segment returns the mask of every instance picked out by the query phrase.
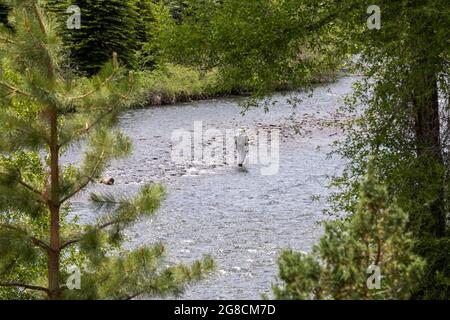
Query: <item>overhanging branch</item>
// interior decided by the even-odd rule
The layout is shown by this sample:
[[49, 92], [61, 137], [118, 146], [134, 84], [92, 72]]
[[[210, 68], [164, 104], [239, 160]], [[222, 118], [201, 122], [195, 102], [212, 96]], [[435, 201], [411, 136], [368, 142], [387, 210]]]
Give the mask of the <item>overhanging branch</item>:
[[65, 203], [65, 202], [69, 200], [77, 194], [87, 186], [93, 179], [103, 159], [104, 153], [103, 151], [102, 153], [98, 159], [98, 160], [91, 173], [87, 178], [86, 176], [86, 180], [82, 183], [72, 192], [61, 200], [59, 204], [61, 205]]
[[27, 289], [31, 290], [40, 291], [47, 293], [49, 293], [49, 291], [48, 289], [44, 287], [26, 284], [22, 283], [14, 282], [8, 282], [6, 283], [0, 282], [0, 287], [13, 287]]
[[6, 88], [11, 91], [11, 94], [19, 93], [20, 94], [27, 97], [32, 97], [31, 95], [9, 84], [2, 81], [0, 81], [0, 85]]
[[71, 245], [78, 243], [82, 240], [82, 238], [91, 233], [103, 230], [113, 225], [119, 224], [120, 223], [124, 221], [123, 219], [116, 219], [118, 220], [111, 221], [96, 227], [95, 229], [88, 232], [82, 235], [77, 238], [70, 240], [69, 240], [62, 245], [59, 249], [61, 251]]

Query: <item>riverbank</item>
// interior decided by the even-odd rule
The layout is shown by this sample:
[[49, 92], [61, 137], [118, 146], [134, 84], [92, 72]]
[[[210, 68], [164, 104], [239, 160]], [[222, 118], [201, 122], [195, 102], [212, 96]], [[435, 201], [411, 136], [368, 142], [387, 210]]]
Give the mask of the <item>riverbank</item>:
[[[146, 107], [168, 105], [187, 102], [205, 100], [215, 98], [223, 98], [233, 96], [250, 96], [253, 88], [246, 88], [238, 84], [224, 83], [217, 70], [206, 71], [202, 72], [191, 68], [178, 65], [167, 64], [151, 71], [144, 71], [138, 72], [139, 84], [144, 90], [144, 97], [143, 102], [139, 107]], [[313, 83], [318, 84], [332, 83], [341, 73], [328, 71], [314, 76]], [[288, 84], [279, 84], [275, 91], [292, 91], [298, 89]]]

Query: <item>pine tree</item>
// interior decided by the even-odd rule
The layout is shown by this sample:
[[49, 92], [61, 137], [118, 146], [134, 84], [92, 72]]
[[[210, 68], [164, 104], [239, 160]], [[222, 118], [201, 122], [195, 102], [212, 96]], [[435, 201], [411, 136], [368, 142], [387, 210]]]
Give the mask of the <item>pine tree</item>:
[[[367, 178], [361, 186], [360, 202], [358, 212], [347, 219], [326, 223], [324, 235], [311, 254], [298, 253], [291, 250], [284, 251], [279, 259], [279, 275], [284, 284], [280, 286], [274, 286], [275, 297], [279, 299], [409, 299], [417, 287], [425, 265], [423, 260], [414, 254], [412, 235], [407, 232], [408, 215], [395, 204], [387, 205], [388, 194], [385, 187], [379, 184], [371, 169]], [[376, 275], [378, 267], [380, 277]], [[377, 289], [377, 279], [380, 285]]]
[[[150, 216], [156, 212], [165, 194], [164, 188], [157, 184], [145, 186], [136, 197], [95, 194], [90, 197], [98, 213], [98, 221], [92, 225], [80, 225], [70, 212], [70, 199], [100, 178], [109, 161], [124, 157], [131, 152], [130, 140], [114, 127], [119, 112], [139, 100], [140, 94], [134, 84], [132, 72], [126, 75], [116, 56], [101, 69], [100, 73], [90, 78], [79, 78], [68, 69], [67, 57], [64, 51], [56, 23], [45, 15], [36, 0], [15, 0], [11, 11], [14, 33], [2, 28], [0, 36], [0, 137], [0, 296], [19, 298], [80, 299], [129, 299], [147, 294], [152, 295], [179, 294], [187, 283], [198, 279], [213, 266], [208, 256], [190, 266], [180, 265], [161, 268], [165, 248], [161, 245], [129, 251], [121, 249], [124, 228], [131, 225], [137, 218]], [[86, 142], [85, 158], [80, 166], [61, 164], [61, 158], [67, 149], [82, 141]], [[67, 285], [76, 274], [71, 268], [72, 264], [79, 267], [81, 290], [72, 290]]]
[[86, 72], [91, 75], [99, 71], [102, 65], [109, 60], [113, 52], [119, 52], [121, 61], [130, 67], [134, 62], [134, 55], [139, 46], [139, 41], [137, 34], [139, 19], [135, 0], [128, 1], [116, 0], [77, 0], [70, 4], [79, 6], [81, 10], [81, 30], [67, 30], [66, 42], [70, 48], [73, 58], [79, 65], [81, 70]]

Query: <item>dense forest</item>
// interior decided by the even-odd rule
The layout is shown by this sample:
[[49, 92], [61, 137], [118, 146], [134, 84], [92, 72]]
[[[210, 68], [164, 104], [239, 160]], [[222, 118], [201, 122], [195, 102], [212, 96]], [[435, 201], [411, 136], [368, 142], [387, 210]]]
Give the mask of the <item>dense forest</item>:
[[[125, 250], [126, 230], [139, 220], [155, 216], [167, 195], [166, 187], [156, 182], [142, 186], [138, 193], [119, 197], [109, 193], [92, 193], [89, 200], [95, 211], [104, 213], [92, 224], [81, 223], [72, 214], [71, 200], [101, 179], [112, 162], [133, 153], [132, 141], [118, 128], [120, 114], [134, 108], [234, 95], [246, 96], [242, 106], [243, 114], [253, 108], [272, 109], [270, 99], [275, 93], [299, 89], [313, 92], [318, 84], [332, 82], [344, 73], [359, 75], [352, 94], [345, 99], [344, 109], [353, 119], [340, 124], [345, 137], [334, 143], [332, 153], [347, 160], [341, 174], [331, 178], [328, 214], [333, 218], [324, 223], [322, 236], [310, 252], [306, 253], [287, 248], [278, 254], [278, 274], [273, 274], [272, 292], [264, 297], [271, 299], [450, 299], [449, 165], [450, 109], [450, 7], [447, 0], [377, 1], [381, 16], [362, 0], [126, 0], [1, 0], [0, 8], [0, 299], [127, 299], [177, 296], [190, 285], [211, 277], [220, 265], [212, 253], [189, 264], [166, 263], [164, 244]], [[84, 157], [80, 163], [67, 165], [61, 160], [70, 148], [85, 143]], [[72, 275], [69, 267], [75, 264], [85, 266], [81, 276], [82, 290], [69, 290], [66, 284]], [[370, 267], [378, 268], [383, 276], [379, 287], [375, 291], [367, 287]], [[80, 28], [69, 24], [78, 15], [71, 5], [79, 9]], [[380, 19], [378, 28], [369, 27], [371, 19]]]

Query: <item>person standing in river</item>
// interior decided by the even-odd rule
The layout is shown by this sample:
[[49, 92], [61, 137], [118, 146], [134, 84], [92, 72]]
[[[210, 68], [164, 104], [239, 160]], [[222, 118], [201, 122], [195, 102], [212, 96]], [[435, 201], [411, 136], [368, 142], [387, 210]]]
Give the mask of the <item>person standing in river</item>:
[[238, 131], [237, 135], [235, 137], [235, 141], [238, 159], [238, 165], [241, 169], [243, 167], [248, 151], [249, 139], [245, 131], [245, 128], [240, 128]]

